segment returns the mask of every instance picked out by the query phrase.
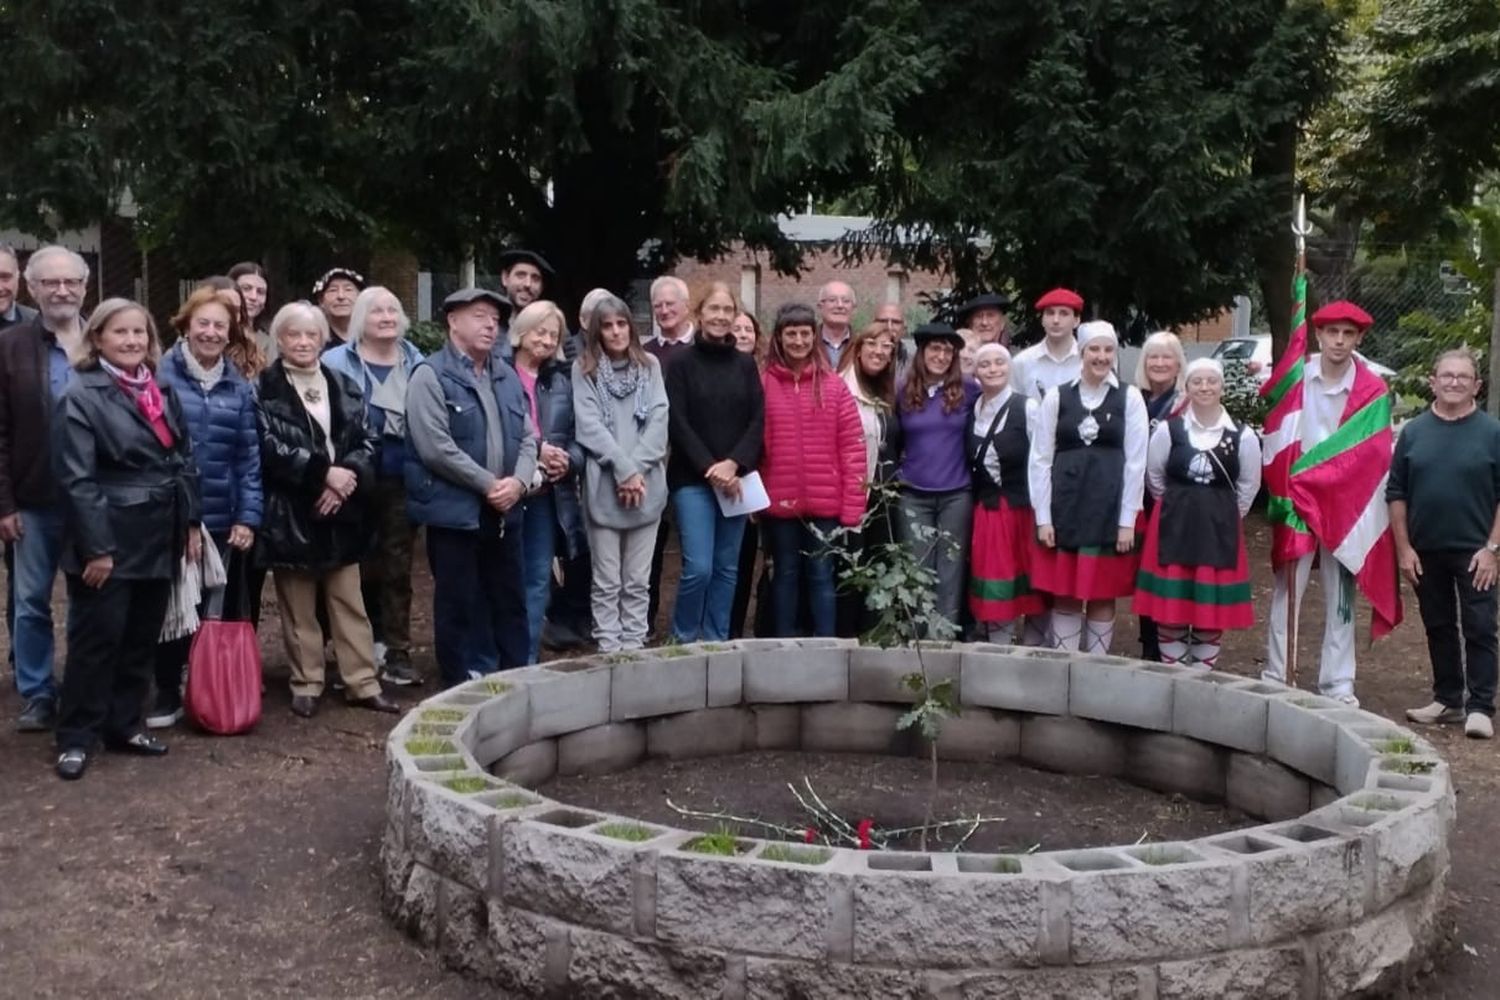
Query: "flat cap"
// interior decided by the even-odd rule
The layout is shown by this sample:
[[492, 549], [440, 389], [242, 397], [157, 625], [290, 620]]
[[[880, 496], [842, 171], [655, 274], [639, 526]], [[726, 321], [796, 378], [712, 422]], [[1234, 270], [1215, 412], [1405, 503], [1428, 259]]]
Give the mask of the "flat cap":
[[513, 312], [513, 306], [509, 299], [499, 292], [479, 287], [470, 287], [453, 292], [444, 299], [440, 310], [445, 315], [454, 309], [481, 301], [488, 302], [496, 307], [503, 317], [507, 317]]

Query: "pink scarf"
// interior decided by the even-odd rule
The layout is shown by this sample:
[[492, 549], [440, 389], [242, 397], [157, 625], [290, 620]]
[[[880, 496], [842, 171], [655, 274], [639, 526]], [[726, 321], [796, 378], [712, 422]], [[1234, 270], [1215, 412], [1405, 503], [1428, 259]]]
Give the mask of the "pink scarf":
[[164, 418], [164, 401], [150, 368], [143, 364], [138, 366], [136, 375], [131, 375], [101, 358], [100, 366], [115, 379], [116, 383], [132, 400], [139, 411], [149, 423], [158, 441], [164, 448], [171, 449], [176, 442]]

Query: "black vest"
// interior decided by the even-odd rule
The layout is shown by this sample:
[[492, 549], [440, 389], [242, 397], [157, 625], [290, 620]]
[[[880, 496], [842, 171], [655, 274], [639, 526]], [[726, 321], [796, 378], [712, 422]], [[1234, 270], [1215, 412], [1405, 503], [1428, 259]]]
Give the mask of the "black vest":
[[1123, 489], [1126, 393], [1119, 385], [1110, 385], [1102, 402], [1091, 411], [1082, 404], [1080, 386], [1076, 382], [1058, 389], [1059, 406], [1052, 474], [1052, 517], [1058, 548], [1073, 551], [1098, 548], [1113, 554], [1118, 534], [1118, 518]]
[[1166, 466], [1167, 485], [1161, 501], [1158, 554], [1161, 565], [1207, 566], [1219, 569], [1233, 569], [1238, 559], [1240, 524], [1236, 488], [1240, 460], [1239, 453], [1241, 427], [1238, 423], [1223, 432], [1219, 444], [1211, 450], [1201, 451], [1192, 445], [1183, 416], [1168, 421], [1171, 448]]
[[[1026, 422], [1026, 398], [1019, 393], [1014, 393], [986, 427], [977, 426], [972, 410], [968, 421], [967, 446], [972, 485], [976, 501], [990, 510], [997, 509], [1002, 496], [1013, 509], [1028, 509], [1030, 505], [1027, 464], [1029, 456], [1029, 441]], [[985, 466], [984, 455], [992, 444], [999, 461], [1001, 480], [996, 484]], [[1003, 415], [1005, 425], [998, 431], [994, 430]]]

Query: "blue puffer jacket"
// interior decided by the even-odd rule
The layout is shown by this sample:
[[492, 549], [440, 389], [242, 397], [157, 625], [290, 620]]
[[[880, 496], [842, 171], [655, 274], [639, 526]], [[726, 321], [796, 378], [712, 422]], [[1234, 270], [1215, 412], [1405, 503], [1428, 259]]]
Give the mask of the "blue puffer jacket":
[[202, 525], [211, 535], [224, 536], [236, 524], [258, 530], [262, 523], [263, 495], [254, 388], [226, 358], [223, 377], [207, 394], [191, 376], [182, 357], [186, 344], [180, 341], [162, 357], [157, 376], [161, 383], [172, 386], [180, 399], [194, 456], [199, 469], [202, 500]]

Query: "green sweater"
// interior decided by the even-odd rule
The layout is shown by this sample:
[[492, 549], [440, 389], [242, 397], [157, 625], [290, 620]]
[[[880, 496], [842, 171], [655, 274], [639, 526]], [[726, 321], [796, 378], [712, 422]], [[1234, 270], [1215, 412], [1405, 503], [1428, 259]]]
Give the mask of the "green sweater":
[[1452, 421], [1439, 418], [1429, 409], [1403, 426], [1398, 437], [1386, 490], [1386, 500], [1407, 502], [1407, 530], [1411, 545], [1418, 551], [1447, 550], [1475, 551], [1486, 544], [1500, 498], [1500, 421], [1477, 409], [1466, 417]]

